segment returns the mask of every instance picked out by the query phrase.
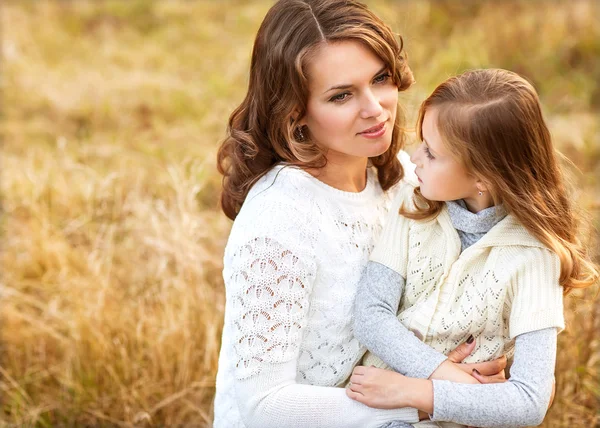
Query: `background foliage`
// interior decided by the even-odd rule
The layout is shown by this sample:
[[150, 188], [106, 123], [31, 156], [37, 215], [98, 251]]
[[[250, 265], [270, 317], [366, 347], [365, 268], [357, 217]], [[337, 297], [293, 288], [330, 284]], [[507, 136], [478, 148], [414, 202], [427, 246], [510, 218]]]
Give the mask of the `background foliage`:
[[[2, 426], [209, 426], [224, 304], [221, 258], [230, 225], [217, 208], [220, 179], [214, 167], [215, 152], [223, 136], [228, 115], [244, 96], [253, 37], [271, 1], [57, 1], [2, 1], [2, 41], [1, 62], [2, 106], [0, 130], [3, 140], [1, 169], [2, 305], [0, 381]], [[597, 119], [600, 107], [600, 12], [594, 0], [558, 1], [368, 1], [403, 38], [418, 83], [400, 98], [412, 125], [419, 102], [444, 78], [472, 67], [502, 67], [522, 73], [537, 86], [556, 145], [574, 164], [567, 167], [579, 205], [589, 211], [595, 228], [582, 231], [598, 261], [597, 227], [600, 221], [600, 131]], [[600, 304], [592, 289], [567, 299], [567, 330], [560, 335], [557, 374], [557, 395], [544, 427], [590, 427], [599, 424]]]

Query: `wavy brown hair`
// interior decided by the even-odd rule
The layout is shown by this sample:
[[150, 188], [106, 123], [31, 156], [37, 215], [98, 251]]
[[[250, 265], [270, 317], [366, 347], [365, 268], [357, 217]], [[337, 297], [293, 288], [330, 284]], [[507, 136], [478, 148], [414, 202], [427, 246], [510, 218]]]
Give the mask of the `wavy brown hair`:
[[[560, 282], [567, 294], [572, 288], [584, 288], [598, 281], [598, 271], [577, 236], [579, 221], [568, 196], [550, 134], [543, 117], [538, 96], [532, 85], [514, 72], [498, 69], [487, 69], [470, 71], [447, 80], [438, 86], [421, 105], [417, 125], [418, 138], [423, 141], [422, 128], [425, 113], [434, 107], [438, 113], [436, 125], [444, 143], [455, 157], [469, 172], [483, 181], [489, 189], [495, 205], [501, 204], [522, 223], [524, 227], [560, 258], [561, 266]], [[400, 214], [413, 219], [434, 218], [441, 210], [445, 202], [427, 200], [416, 187], [414, 194], [415, 210], [402, 209]]]
[[[310, 139], [310, 133], [301, 139], [297, 131], [299, 121], [304, 117], [309, 93], [306, 66], [315, 50], [324, 43], [353, 40], [362, 43], [374, 52], [389, 68], [392, 80], [400, 91], [407, 89], [414, 81], [404, 52], [402, 38], [398, 36], [363, 4], [350, 0], [279, 0], [268, 12], [258, 31], [252, 54], [248, 92], [241, 105], [234, 110], [229, 119], [228, 134], [218, 151], [217, 160], [218, 171], [223, 175], [221, 206], [228, 218], [235, 219], [252, 185], [275, 165], [282, 162], [304, 168], [322, 168], [326, 163], [325, 151]], [[385, 191], [399, 181], [404, 173], [396, 155], [404, 145], [403, 115], [398, 108], [390, 148], [384, 153], [370, 160], [376, 168], [380, 184]]]

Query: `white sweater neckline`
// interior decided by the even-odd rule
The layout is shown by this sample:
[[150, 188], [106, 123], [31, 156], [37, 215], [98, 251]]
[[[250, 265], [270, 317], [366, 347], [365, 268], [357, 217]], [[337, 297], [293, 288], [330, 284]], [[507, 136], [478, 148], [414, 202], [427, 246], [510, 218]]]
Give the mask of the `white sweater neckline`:
[[333, 197], [340, 198], [349, 201], [359, 202], [369, 200], [377, 196], [376, 191], [377, 185], [377, 177], [373, 167], [367, 168], [367, 179], [365, 188], [358, 192], [353, 192], [341, 190], [327, 184], [301, 168], [287, 164], [279, 164], [274, 166], [272, 171], [276, 174], [288, 168], [292, 169], [307, 178], [317, 188]]

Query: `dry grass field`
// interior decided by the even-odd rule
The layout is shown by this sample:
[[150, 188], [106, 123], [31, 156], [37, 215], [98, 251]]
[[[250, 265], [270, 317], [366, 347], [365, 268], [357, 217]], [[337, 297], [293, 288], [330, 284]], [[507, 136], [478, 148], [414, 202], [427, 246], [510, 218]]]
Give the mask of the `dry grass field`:
[[[220, 179], [215, 169], [215, 156], [229, 113], [244, 97], [253, 36], [271, 2], [266, 0], [126, 1], [3, 0], [1, 7], [1, 199], [1, 295], [0, 426], [209, 426], [225, 296], [221, 275], [223, 250], [230, 224], [217, 207]], [[593, 0], [553, 1], [388, 1], [367, 2], [404, 37], [417, 84], [400, 99], [412, 122], [419, 102], [442, 80], [467, 68], [502, 67], [522, 73], [537, 86], [557, 147], [574, 163], [568, 167], [578, 205], [589, 211], [594, 228], [581, 231], [599, 261], [600, 176], [600, 4]], [[557, 396], [543, 427], [578, 428], [600, 426], [600, 303], [594, 289], [567, 299], [567, 330], [560, 335], [557, 371]]]

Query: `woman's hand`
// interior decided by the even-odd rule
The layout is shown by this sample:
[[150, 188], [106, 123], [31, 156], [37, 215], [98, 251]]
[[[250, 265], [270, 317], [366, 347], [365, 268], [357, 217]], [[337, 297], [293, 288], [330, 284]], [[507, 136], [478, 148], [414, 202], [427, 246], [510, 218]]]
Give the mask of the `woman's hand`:
[[375, 408], [388, 409], [404, 407], [412, 407], [428, 413], [433, 413], [433, 386], [431, 381], [423, 379], [418, 379], [407, 377], [398, 373], [373, 367], [358, 366], [354, 368], [346, 393], [349, 397], [366, 405]]
[[349, 397], [366, 405], [375, 408], [388, 409], [404, 407], [415, 407], [416, 400], [422, 399], [419, 405], [426, 407], [425, 412], [430, 406], [432, 409], [433, 393], [431, 382], [426, 380], [410, 378], [395, 372], [372, 367], [358, 366], [354, 368], [346, 393]]
[[403, 392], [406, 377], [398, 373], [373, 367], [357, 366], [354, 369], [348, 386], [346, 390], [348, 396], [370, 407], [388, 409], [403, 407], [407, 406]]

